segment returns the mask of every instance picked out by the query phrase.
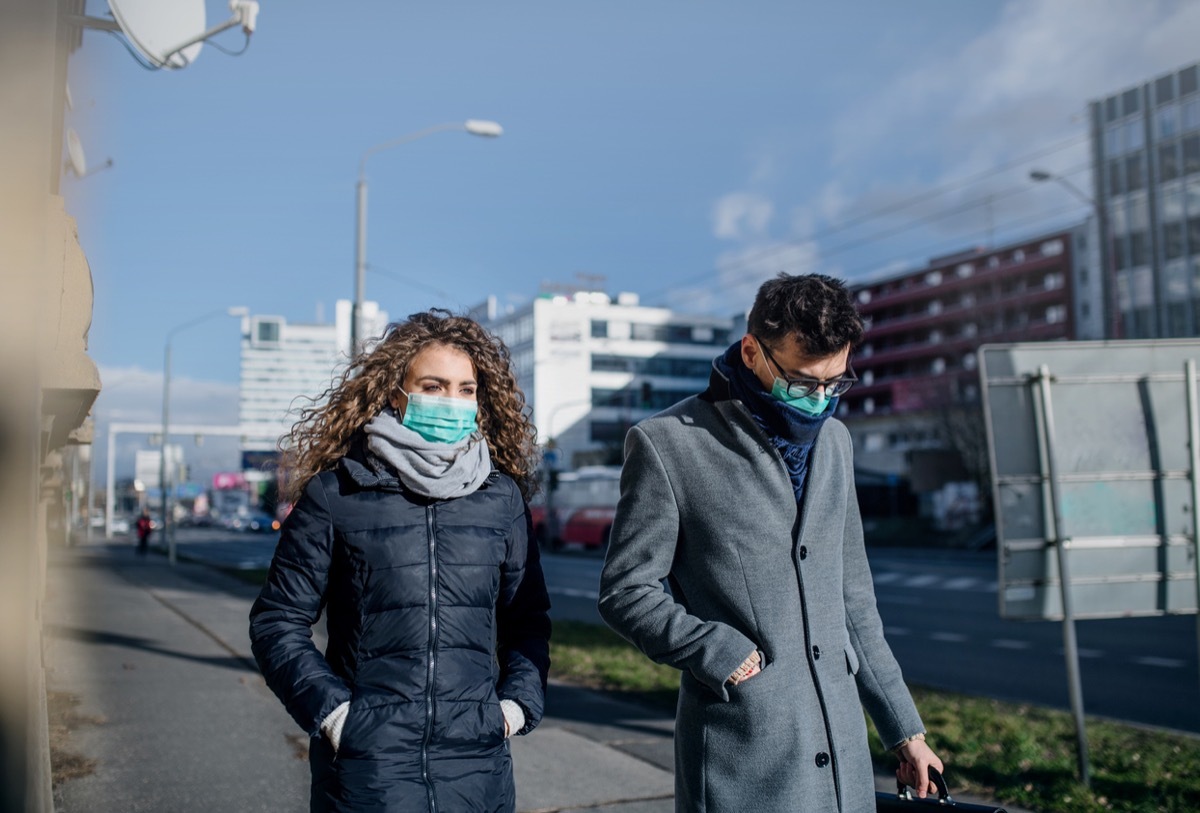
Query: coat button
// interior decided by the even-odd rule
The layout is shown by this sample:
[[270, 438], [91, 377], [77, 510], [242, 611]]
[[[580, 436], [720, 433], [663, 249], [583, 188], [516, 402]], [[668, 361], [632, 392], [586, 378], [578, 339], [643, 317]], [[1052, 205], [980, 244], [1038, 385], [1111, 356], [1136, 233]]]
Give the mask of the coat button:
[[822, 768], [826, 767], [829, 764], [830, 758], [827, 752], [819, 752], [815, 758], [815, 763], [817, 767]]
[[801, 560], [805, 560], [808, 554], [806, 546], [802, 545], [799, 550], [799, 555]]
[[819, 659], [821, 654], [819, 646], [813, 646], [812, 649], [814, 661], [815, 660]]

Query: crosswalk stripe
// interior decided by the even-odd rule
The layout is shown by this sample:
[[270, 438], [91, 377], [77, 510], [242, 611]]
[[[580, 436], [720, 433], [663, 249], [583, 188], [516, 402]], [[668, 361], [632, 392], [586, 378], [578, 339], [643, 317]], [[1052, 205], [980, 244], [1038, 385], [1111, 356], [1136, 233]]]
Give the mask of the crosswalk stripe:
[[911, 631], [908, 628], [884, 626], [884, 632], [885, 636], [904, 636], [909, 635]]
[[1149, 656], [1136, 658], [1134, 662], [1140, 665], [1167, 668], [1179, 668], [1184, 666], [1184, 661], [1178, 659]]
[[922, 588], [927, 587], [939, 581], [940, 577], [930, 574], [923, 574], [909, 578], [904, 582], [904, 586], [912, 588]]
[[975, 586], [980, 581], [974, 577], [957, 577], [947, 580], [942, 587], [949, 590], [968, 590]]
[[990, 642], [993, 647], [1012, 650], [1024, 650], [1029, 649], [1031, 645], [1028, 641], [1009, 639], [995, 639]]
[[572, 588], [552, 587], [548, 587], [547, 592], [557, 595], [576, 598], [581, 598], [593, 600], [598, 600], [599, 597], [598, 592]]
[[899, 580], [902, 576], [902, 574], [895, 572], [883, 572], [874, 576], [874, 584], [888, 584]]
[[933, 640], [946, 643], [961, 643], [968, 640], [968, 636], [959, 633], [947, 632], [935, 632], [930, 634], [930, 638]]

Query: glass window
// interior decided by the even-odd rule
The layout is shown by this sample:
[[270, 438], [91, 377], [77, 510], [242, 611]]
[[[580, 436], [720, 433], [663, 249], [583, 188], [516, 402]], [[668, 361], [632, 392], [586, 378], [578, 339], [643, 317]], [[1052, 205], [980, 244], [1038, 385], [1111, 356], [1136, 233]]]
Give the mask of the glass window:
[[1140, 118], [1125, 123], [1125, 146], [1127, 150], [1139, 150], [1143, 148], [1145, 144], [1143, 123]]
[[605, 320], [591, 320], [591, 334], [592, 338], [608, 338], [608, 322]]
[[1174, 104], [1158, 109], [1155, 116], [1156, 126], [1156, 134], [1158, 139], [1164, 139], [1172, 137], [1179, 133], [1179, 109]]
[[1144, 188], [1143, 163], [1143, 158], [1141, 154], [1129, 155], [1125, 160], [1126, 172], [1126, 182], [1128, 190], [1132, 192]]
[[1183, 69], [1178, 73], [1179, 85], [1179, 93], [1181, 96], [1196, 92], [1198, 88], [1198, 65], [1193, 65]]
[[1188, 219], [1187, 224], [1187, 237], [1191, 254], [1200, 257], [1200, 216], [1195, 216]]
[[1167, 75], [1156, 80], [1155, 85], [1155, 95], [1157, 104], [1161, 105], [1174, 99], [1174, 90], [1173, 75]]
[[622, 443], [629, 428], [629, 423], [620, 421], [591, 421], [590, 426], [590, 440], [595, 443]]
[[1123, 92], [1122, 101], [1123, 115], [1128, 116], [1139, 112], [1140, 108], [1140, 94], [1137, 88]]
[[1146, 237], [1145, 232], [1137, 231], [1129, 235], [1130, 264], [1133, 268], [1147, 263]]
[[1112, 122], [1119, 118], [1120, 116], [1118, 105], [1118, 97], [1114, 96], [1105, 100], [1105, 117], [1107, 122]]
[[1144, 230], [1149, 227], [1148, 204], [1145, 193], [1131, 196], [1129, 200], [1130, 218], [1130, 231]]
[[[1185, 198], [1186, 216], [1191, 217], [1200, 216], [1200, 176], [1196, 176], [1188, 179], [1186, 183], [1185, 192]], [[1194, 250], [1200, 247], [1200, 246], [1194, 246]]]
[[1177, 259], [1183, 255], [1183, 223], [1177, 222], [1175, 223], [1166, 223], [1163, 229], [1164, 245], [1164, 255], [1167, 260]]
[[1160, 146], [1158, 150], [1159, 176], [1160, 181], [1169, 181], [1179, 177], [1180, 173], [1178, 154], [1178, 145], [1175, 141]]
[[1190, 174], [1200, 172], [1200, 135], [1195, 135], [1182, 139], [1182, 161], [1184, 174]]
[[1189, 299], [1189, 289], [1186, 264], [1181, 259], [1166, 264], [1165, 271], [1168, 299], [1174, 301], [1183, 301]]
[[1123, 194], [1125, 190], [1122, 183], [1121, 172], [1122, 161], [1115, 159], [1108, 162], [1109, 191], [1109, 195], [1112, 196]]
[[1116, 236], [1112, 242], [1112, 261], [1115, 269], [1119, 271], [1128, 267], [1126, 255], [1126, 247], [1128, 242], [1128, 238], [1124, 236]]
[[1162, 221], [1181, 221], [1184, 217], [1184, 211], [1183, 188], [1178, 184], [1172, 184], [1161, 191], [1161, 205]]
[[1119, 201], [1114, 201], [1109, 212], [1109, 217], [1110, 229], [1113, 234], [1125, 234], [1129, 231], [1128, 216], [1124, 200]]
[[1122, 144], [1123, 128], [1119, 125], [1110, 125], [1105, 132], [1105, 154], [1110, 157], [1117, 156], [1123, 152]]
[[1187, 131], [1200, 129], [1200, 98], [1194, 98], [1181, 104], [1181, 129]]

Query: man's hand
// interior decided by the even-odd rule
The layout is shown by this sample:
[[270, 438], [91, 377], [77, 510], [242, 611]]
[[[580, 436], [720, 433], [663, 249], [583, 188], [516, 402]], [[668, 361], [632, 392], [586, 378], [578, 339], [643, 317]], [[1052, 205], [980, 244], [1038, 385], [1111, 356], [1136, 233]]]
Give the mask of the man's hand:
[[758, 650], [755, 650], [738, 668], [730, 677], [727, 682], [733, 685], [736, 685], [751, 677], [758, 674], [761, 670], [761, 656]]
[[898, 781], [914, 788], [919, 798], [925, 798], [928, 793], [936, 793], [937, 787], [929, 777], [928, 768], [932, 765], [940, 772], [944, 772], [943, 763], [922, 739], [915, 739], [901, 745], [896, 752], [901, 762], [897, 772]]

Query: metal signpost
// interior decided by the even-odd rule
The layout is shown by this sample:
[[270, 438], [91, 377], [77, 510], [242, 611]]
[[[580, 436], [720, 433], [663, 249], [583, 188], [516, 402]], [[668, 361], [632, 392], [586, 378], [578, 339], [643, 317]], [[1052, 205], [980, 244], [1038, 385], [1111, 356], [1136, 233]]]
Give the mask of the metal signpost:
[[984, 346], [979, 352], [994, 499], [1002, 618], [1062, 620], [1071, 703], [1077, 729], [1081, 781], [1090, 784], [1082, 694], [1074, 619], [1195, 614], [1200, 603], [1200, 517], [1200, 409], [1197, 404], [1195, 360], [1200, 357], [1200, 340], [1165, 340], [1150, 342], [1063, 342]]

